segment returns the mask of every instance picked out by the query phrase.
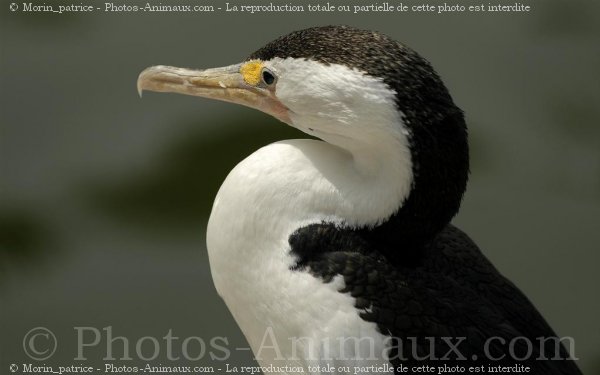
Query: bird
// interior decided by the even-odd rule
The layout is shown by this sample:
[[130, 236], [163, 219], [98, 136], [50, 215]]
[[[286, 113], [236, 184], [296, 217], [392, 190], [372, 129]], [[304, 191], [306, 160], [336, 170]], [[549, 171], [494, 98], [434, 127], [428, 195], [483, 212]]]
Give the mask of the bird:
[[283, 140], [262, 147], [240, 162], [228, 175], [216, 195], [207, 227], [206, 241], [213, 284], [245, 336], [263, 373], [288, 374], [359, 374], [423, 372], [430, 366], [437, 372], [461, 372], [461, 366], [481, 366], [480, 372], [493, 371], [489, 366], [512, 371], [539, 374], [581, 374], [576, 363], [562, 344], [574, 344], [559, 338], [526, 296], [494, 267], [468, 235], [451, 223], [461, 204], [469, 175], [469, 150], [465, 116], [430, 63], [411, 48], [380, 32], [333, 24], [290, 32], [263, 46], [240, 63], [224, 67], [199, 70], [159, 65], [142, 70], [137, 80], [138, 92], [148, 91], [178, 93], [230, 102], [257, 109], [311, 136], [305, 139]]

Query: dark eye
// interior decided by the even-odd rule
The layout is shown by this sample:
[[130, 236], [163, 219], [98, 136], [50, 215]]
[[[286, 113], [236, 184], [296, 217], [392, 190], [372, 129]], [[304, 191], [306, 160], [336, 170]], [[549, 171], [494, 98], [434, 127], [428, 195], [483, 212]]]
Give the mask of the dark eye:
[[267, 85], [271, 85], [275, 82], [276, 78], [274, 74], [268, 70], [267, 69], [263, 69], [262, 74], [262, 78], [263, 82]]

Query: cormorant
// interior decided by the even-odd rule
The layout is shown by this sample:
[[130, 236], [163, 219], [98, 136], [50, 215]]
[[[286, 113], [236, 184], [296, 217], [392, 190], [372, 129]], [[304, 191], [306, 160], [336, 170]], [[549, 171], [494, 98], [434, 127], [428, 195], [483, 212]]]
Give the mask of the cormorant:
[[427, 61], [411, 49], [381, 33], [342, 26], [324, 26], [293, 32], [265, 45], [240, 64], [208, 70], [194, 70], [154, 65], [140, 73], [137, 89], [180, 93], [222, 100], [256, 108], [318, 139], [285, 140], [263, 147], [239, 163], [226, 178], [215, 199], [208, 226], [207, 245], [214, 285], [242, 330], [265, 373], [401, 373], [417, 371], [413, 366], [434, 366], [437, 371], [461, 372], [460, 366], [492, 370], [485, 366], [503, 366], [514, 373], [526, 365], [535, 374], [580, 374], [556, 335], [528, 299], [488, 261], [469, 237], [449, 222], [457, 212], [467, 183], [469, 165], [467, 134], [463, 112], [455, 105], [446, 87]]

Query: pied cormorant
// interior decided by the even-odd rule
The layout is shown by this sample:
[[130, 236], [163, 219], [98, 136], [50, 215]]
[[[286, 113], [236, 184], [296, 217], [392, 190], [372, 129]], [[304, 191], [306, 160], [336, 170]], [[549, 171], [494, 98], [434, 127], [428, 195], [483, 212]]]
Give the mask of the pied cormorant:
[[242, 330], [265, 373], [405, 373], [402, 365], [461, 366], [526, 366], [535, 374], [580, 374], [579, 370], [547, 323], [525, 296], [495, 269], [468, 236], [449, 223], [458, 210], [466, 186], [469, 168], [467, 137], [464, 116], [429, 63], [411, 49], [381, 33], [342, 26], [308, 28], [279, 38], [250, 55], [244, 62], [222, 68], [195, 70], [156, 65], [141, 72], [137, 89], [180, 93], [227, 101], [256, 108], [318, 139], [284, 140], [259, 149], [236, 166], [223, 183], [214, 202], [207, 230], [207, 246], [214, 285]]

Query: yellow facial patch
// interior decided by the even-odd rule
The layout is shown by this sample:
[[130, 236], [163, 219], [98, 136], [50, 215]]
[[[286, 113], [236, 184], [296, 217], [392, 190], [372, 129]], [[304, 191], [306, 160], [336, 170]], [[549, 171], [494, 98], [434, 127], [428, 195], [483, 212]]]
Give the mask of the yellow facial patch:
[[241, 66], [240, 71], [243, 77], [244, 81], [250, 85], [254, 86], [258, 85], [261, 81], [261, 74], [263, 66], [262, 62], [258, 60], [254, 60], [246, 63]]

